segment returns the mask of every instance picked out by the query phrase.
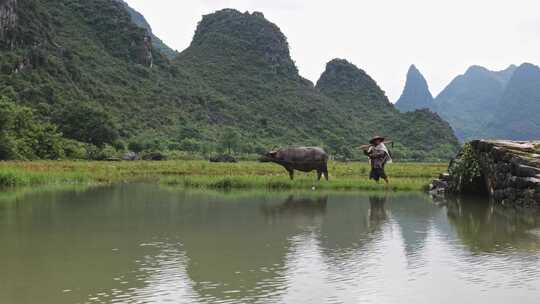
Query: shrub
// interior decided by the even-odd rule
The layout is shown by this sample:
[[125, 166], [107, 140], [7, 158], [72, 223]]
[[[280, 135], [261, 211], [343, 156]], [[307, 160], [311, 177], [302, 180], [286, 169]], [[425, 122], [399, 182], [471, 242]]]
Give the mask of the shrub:
[[187, 138], [187, 139], [182, 140], [179, 145], [181, 150], [191, 152], [201, 151], [201, 143], [198, 141], [194, 139]]
[[143, 143], [134, 141], [133, 141], [128, 144], [128, 149], [131, 151], [138, 153], [142, 152], [145, 149]]
[[117, 157], [118, 155], [117, 151], [112, 146], [108, 145], [102, 146], [104, 147], [99, 147], [92, 145], [87, 145], [87, 158], [91, 160], [99, 160], [99, 161]]
[[70, 103], [57, 113], [55, 121], [60, 127], [66, 137], [98, 146], [114, 143], [118, 137], [117, 127], [108, 113], [95, 107], [85, 103]]
[[0, 97], [0, 160], [17, 159], [56, 159], [64, 157], [62, 133], [58, 132], [57, 127], [49, 123], [44, 123], [38, 120], [33, 111], [29, 108], [17, 105], [6, 97]]
[[86, 147], [87, 145], [74, 140], [66, 139], [65, 138], [63, 144], [65, 156], [70, 159], [86, 159], [88, 156], [87, 148]]

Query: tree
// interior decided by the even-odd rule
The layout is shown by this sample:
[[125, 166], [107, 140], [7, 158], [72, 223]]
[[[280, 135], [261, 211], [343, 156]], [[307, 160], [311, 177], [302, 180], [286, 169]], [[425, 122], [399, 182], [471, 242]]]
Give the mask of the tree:
[[333, 133], [325, 130], [324, 135], [326, 144], [329, 148], [329, 152], [339, 159], [342, 158], [352, 158], [353, 154], [351, 150], [346, 143], [344, 138]]
[[62, 134], [58, 132], [56, 125], [48, 124], [39, 124], [34, 127], [33, 145], [32, 147], [34, 151], [35, 156], [41, 159], [57, 159], [63, 157], [65, 154], [63, 144], [64, 146]]
[[225, 128], [225, 129], [222, 133], [219, 141], [220, 145], [222, 148], [227, 150], [228, 154], [232, 154], [232, 151], [236, 149], [238, 146], [240, 139], [239, 134], [233, 129], [229, 127], [230, 128]]
[[104, 111], [84, 103], [71, 103], [65, 107], [57, 116], [55, 120], [66, 137], [87, 143], [102, 147], [106, 144], [113, 144], [119, 136], [117, 128], [110, 115]]
[[58, 132], [56, 125], [39, 121], [30, 108], [20, 106], [5, 97], [0, 97], [0, 160], [19, 159], [57, 159], [64, 156], [62, 133]]
[[138, 153], [142, 152], [144, 149], [144, 144], [140, 142], [136, 141], [133, 141], [128, 144], [128, 149], [131, 151]]
[[181, 150], [191, 152], [197, 152], [201, 150], [201, 144], [197, 140], [189, 138], [186, 138], [180, 142], [180, 146]]

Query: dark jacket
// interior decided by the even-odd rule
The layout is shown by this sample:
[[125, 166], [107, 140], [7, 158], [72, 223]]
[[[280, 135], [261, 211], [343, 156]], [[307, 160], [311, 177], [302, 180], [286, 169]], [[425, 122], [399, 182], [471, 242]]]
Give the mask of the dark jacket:
[[374, 149], [370, 149], [370, 151], [365, 149], [364, 154], [367, 155], [370, 159], [370, 161], [372, 168], [384, 168], [385, 165], [389, 158], [389, 156], [386, 152], [379, 150]]

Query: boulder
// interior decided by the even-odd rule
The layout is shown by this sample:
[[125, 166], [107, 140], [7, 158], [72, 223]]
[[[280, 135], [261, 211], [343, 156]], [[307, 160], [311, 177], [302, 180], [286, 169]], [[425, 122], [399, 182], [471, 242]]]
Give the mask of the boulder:
[[122, 156], [122, 160], [127, 161], [134, 161], [139, 159], [137, 153], [131, 151], [126, 153]]
[[106, 158], [102, 161], [113, 162], [117, 162], [121, 161], [121, 159], [116, 157], [110, 157]]
[[161, 153], [157, 152], [154, 152], [146, 154], [142, 157], [143, 160], [148, 161], [161, 161], [166, 160], [166, 156]]
[[445, 191], [448, 187], [448, 182], [444, 180], [438, 179], [434, 179], [431, 184], [430, 187], [430, 191], [440, 192]]
[[233, 156], [224, 154], [223, 155], [219, 155], [210, 157], [209, 161], [211, 162], [218, 163], [237, 163], [237, 161]]

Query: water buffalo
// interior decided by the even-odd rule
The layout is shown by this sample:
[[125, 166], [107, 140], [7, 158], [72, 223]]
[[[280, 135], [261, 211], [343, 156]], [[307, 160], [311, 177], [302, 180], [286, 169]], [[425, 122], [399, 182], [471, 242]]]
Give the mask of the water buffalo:
[[320, 181], [322, 174], [327, 180], [329, 179], [327, 165], [328, 155], [322, 148], [316, 147], [292, 147], [288, 148], [282, 148], [263, 154], [260, 159], [261, 162], [272, 162], [283, 166], [288, 172], [292, 181], [294, 178], [294, 170], [305, 172], [317, 171], [317, 177]]

